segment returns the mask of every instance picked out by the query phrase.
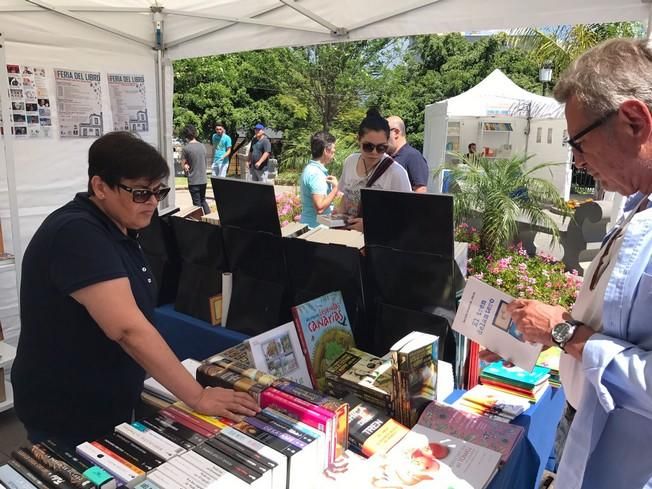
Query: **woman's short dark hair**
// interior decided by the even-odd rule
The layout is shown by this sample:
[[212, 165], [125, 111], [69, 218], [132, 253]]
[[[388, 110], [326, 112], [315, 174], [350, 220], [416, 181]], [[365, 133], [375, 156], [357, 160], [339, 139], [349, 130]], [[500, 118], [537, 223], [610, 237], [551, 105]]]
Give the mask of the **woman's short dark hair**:
[[169, 174], [169, 168], [166, 161], [155, 148], [132, 133], [124, 131], [117, 131], [106, 134], [95, 141], [89, 148], [88, 167], [88, 174], [89, 178], [88, 191], [92, 196], [92, 188], [90, 180], [97, 175], [111, 188], [115, 188], [122, 179], [138, 179], [143, 178], [153, 181], [167, 178]]
[[331, 145], [335, 143], [336, 139], [333, 135], [325, 131], [321, 131], [314, 134], [311, 138], [310, 142], [311, 150], [311, 154], [313, 159], [317, 159], [322, 157], [325, 149], [326, 149]]
[[363, 136], [369, 131], [383, 131], [389, 139], [390, 130], [389, 123], [379, 112], [376, 108], [372, 108], [367, 111], [366, 116], [362, 121], [359, 127], [358, 134], [359, 138]]

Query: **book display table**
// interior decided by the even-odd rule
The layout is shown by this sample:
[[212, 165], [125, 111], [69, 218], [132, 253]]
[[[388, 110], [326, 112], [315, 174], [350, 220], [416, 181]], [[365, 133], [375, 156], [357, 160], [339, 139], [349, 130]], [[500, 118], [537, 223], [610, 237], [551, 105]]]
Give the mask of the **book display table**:
[[155, 314], [155, 326], [159, 332], [179, 359], [193, 358], [198, 359], [206, 358], [242, 342], [249, 336], [239, 332], [216, 326], [188, 315], [175, 311], [172, 303], [157, 308]]
[[[563, 390], [549, 387], [540, 400], [526, 411], [511, 422], [525, 428], [525, 437], [521, 440], [508, 461], [498, 472], [489, 485], [487, 489], [537, 489], [543, 472], [553, 448], [556, 429], [564, 408], [565, 400]], [[464, 390], [457, 390], [447, 398], [445, 402], [452, 403], [464, 394]]]

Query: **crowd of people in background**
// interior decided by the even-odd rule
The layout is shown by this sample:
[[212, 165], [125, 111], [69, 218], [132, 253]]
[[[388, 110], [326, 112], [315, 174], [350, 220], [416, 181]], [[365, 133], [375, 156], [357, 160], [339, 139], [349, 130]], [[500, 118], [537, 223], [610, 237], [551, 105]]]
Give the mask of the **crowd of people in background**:
[[[360, 206], [360, 190], [364, 187], [409, 192], [426, 192], [429, 173], [427, 162], [420, 152], [408, 143], [405, 124], [399, 116], [382, 117], [376, 109], [370, 109], [360, 124], [357, 136], [359, 150], [345, 159], [340, 177], [331, 175], [327, 167], [334, 159], [336, 142], [334, 135], [324, 131], [316, 132], [310, 139], [310, 156], [299, 179], [299, 192], [302, 204], [301, 222], [316, 228], [318, 215], [338, 214], [345, 219], [347, 228], [362, 231], [363, 222]], [[184, 172], [188, 179], [188, 186], [193, 204], [203, 208], [205, 212], [211, 212], [205, 198], [207, 181], [205, 167], [206, 152], [204, 146], [197, 141], [197, 129], [188, 125], [183, 134], [186, 144], [181, 153], [181, 161]], [[262, 123], [254, 125], [254, 136], [247, 149], [247, 169], [250, 180], [257, 182], [267, 182], [272, 152], [271, 142]], [[213, 156], [211, 171], [212, 177], [226, 177], [233, 150], [232, 138], [226, 133], [224, 124], [218, 122], [211, 137]]]

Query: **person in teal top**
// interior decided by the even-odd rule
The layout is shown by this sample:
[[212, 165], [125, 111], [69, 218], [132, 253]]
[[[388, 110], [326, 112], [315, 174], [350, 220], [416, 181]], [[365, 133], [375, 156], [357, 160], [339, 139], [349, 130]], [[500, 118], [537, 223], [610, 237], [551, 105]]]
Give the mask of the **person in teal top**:
[[328, 132], [322, 131], [314, 134], [310, 140], [312, 158], [303, 170], [300, 180], [301, 199], [302, 203], [301, 223], [305, 223], [310, 227], [317, 227], [317, 214], [330, 214], [333, 201], [338, 194], [338, 179], [334, 176], [330, 176], [326, 167], [332, 160], [335, 154], [335, 137]]
[[229, 157], [231, 153], [232, 145], [232, 139], [225, 133], [224, 124], [218, 123], [215, 127], [215, 132], [212, 136], [211, 142], [214, 149], [214, 155], [212, 167], [212, 176], [217, 177], [225, 177], [229, 166]]

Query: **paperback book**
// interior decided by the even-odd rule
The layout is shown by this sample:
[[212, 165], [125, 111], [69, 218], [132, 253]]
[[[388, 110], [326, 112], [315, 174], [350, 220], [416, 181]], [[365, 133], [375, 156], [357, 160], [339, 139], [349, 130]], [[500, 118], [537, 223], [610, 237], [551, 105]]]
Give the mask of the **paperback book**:
[[520, 367], [531, 372], [535, 365], [542, 348], [542, 344], [532, 344], [524, 341], [521, 335], [506, 308], [513, 298], [505, 293], [471, 276], [467, 282], [451, 329], [460, 333]]
[[250, 348], [255, 368], [259, 370], [270, 374], [276, 377], [283, 377], [308, 387], [313, 387], [313, 385], [307, 364], [301, 347], [301, 343], [297, 334], [297, 330], [292, 323], [287, 323], [271, 330], [246, 340]]
[[349, 348], [355, 346], [351, 325], [345, 307], [341, 291], [336, 291], [292, 308], [295, 326], [312, 380], [313, 387], [323, 392], [327, 388], [326, 377], [326, 371], [330, 364], [340, 355]]

